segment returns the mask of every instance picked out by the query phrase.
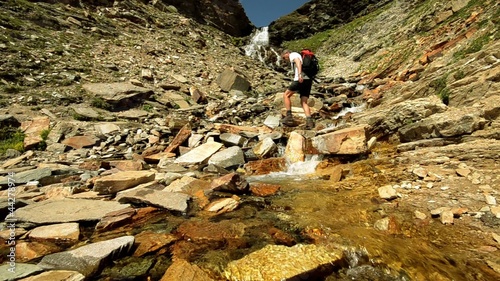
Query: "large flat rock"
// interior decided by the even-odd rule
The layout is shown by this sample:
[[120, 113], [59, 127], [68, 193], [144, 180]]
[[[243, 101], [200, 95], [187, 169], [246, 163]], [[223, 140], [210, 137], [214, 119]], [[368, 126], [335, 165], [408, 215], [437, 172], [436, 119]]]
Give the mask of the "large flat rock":
[[208, 142], [199, 146], [184, 154], [175, 160], [175, 163], [184, 164], [194, 164], [201, 163], [206, 160], [219, 150], [223, 145], [223, 144], [215, 142]]
[[260, 281], [281, 280], [320, 280], [313, 277], [317, 274], [322, 275], [334, 270], [333, 266], [341, 260], [343, 252], [339, 249], [334, 252], [326, 250], [324, 247], [313, 245], [307, 245], [299, 244], [292, 247], [288, 247], [280, 245], [269, 245], [238, 260], [233, 261], [228, 264], [224, 273], [225, 277], [229, 280], [235, 281], [244, 280]]
[[122, 203], [143, 203], [154, 206], [170, 210], [182, 212], [186, 212], [188, 208], [188, 203], [187, 203], [190, 198], [190, 196], [184, 193], [179, 193], [171, 192], [160, 190], [156, 190], [149, 188], [138, 187], [133, 189], [128, 190], [118, 193], [115, 199]]
[[129, 204], [123, 204], [113, 201], [109, 201], [82, 199], [64, 199], [60, 200], [50, 200], [34, 203], [18, 209], [15, 212], [15, 216], [18, 221], [40, 224], [63, 223], [67, 222], [88, 221], [98, 221], [107, 213], [124, 209], [130, 206]]
[[117, 238], [94, 243], [77, 248], [73, 250], [47, 255], [40, 261], [39, 266], [46, 269], [55, 269], [76, 271], [88, 277], [93, 275], [99, 271], [106, 261], [128, 254], [132, 249], [135, 240], [133, 236], [125, 236]]
[[148, 171], [121, 171], [116, 173], [96, 179], [94, 185], [93, 190], [101, 194], [114, 194], [120, 191], [137, 186], [137, 185], [153, 181], [155, 178], [155, 173]]

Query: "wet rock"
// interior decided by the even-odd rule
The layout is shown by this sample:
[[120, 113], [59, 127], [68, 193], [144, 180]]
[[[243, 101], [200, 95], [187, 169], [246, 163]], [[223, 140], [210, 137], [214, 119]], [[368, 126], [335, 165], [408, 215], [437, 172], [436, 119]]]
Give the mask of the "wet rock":
[[249, 186], [248, 182], [239, 174], [237, 173], [232, 173], [228, 174], [213, 180], [210, 187], [212, 190], [219, 191], [235, 192], [239, 193], [244, 192], [248, 190]]
[[281, 188], [281, 186], [276, 184], [256, 183], [251, 183], [250, 186], [250, 191], [251, 191], [253, 195], [263, 197], [275, 195]]
[[415, 168], [412, 172], [420, 178], [424, 178], [428, 175], [428, 171], [424, 168], [420, 167], [416, 167], [418, 168]]
[[34, 203], [16, 210], [15, 215], [18, 221], [25, 222], [30, 222], [40, 224], [61, 223], [83, 221], [98, 221], [106, 214], [113, 211], [116, 211], [130, 207], [126, 204], [119, 204], [118, 202], [97, 200], [81, 199], [63, 199], [61, 200], [48, 200]]
[[294, 131], [290, 133], [288, 141], [285, 149], [284, 156], [287, 160], [291, 163], [303, 162], [305, 159], [305, 152], [304, 150], [306, 146], [306, 138], [300, 134]]
[[225, 212], [230, 212], [236, 209], [239, 205], [240, 198], [234, 195], [230, 198], [222, 198], [214, 201], [207, 205], [205, 208], [206, 211], [211, 212], [218, 214], [227, 213]]
[[28, 237], [32, 240], [41, 242], [46, 241], [58, 243], [70, 244], [74, 244], [79, 241], [80, 232], [79, 223], [64, 223], [61, 224], [42, 226], [36, 228], [30, 231]]
[[424, 213], [417, 210], [415, 210], [414, 213], [414, 215], [417, 219], [424, 220], [427, 218], [427, 215]]
[[247, 162], [244, 167], [248, 175], [263, 175], [268, 174], [272, 172], [280, 172], [285, 171], [287, 166], [285, 157], [280, 157], [278, 158], [271, 158]]
[[158, 207], [173, 211], [186, 212], [188, 207], [187, 201], [191, 198], [188, 194], [180, 193], [169, 192], [161, 190], [156, 190], [149, 188], [137, 187], [132, 189], [124, 191], [118, 193], [115, 199], [116, 200], [121, 203], [140, 203]]
[[387, 200], [391, 200], [397, 198], [398, 196], [397, 191], [390, 185], [386, 185], [378, 188], [378, 192], [380, 197]]
[[175, 180], [166, 187], [163, 190], [167, 192], [183, 192], [190, 195], [194, 195], [197, 191], [202, 190], [208, 190], [210, 187], [210, 183], [206, 181], [187, 176], [184, 176], [179, 179]]
[[452, 211], [450, 210], [444, 210], [440, 215], [441, 222], [444, 224], [453, 224], [454, 222], [454, 216]]
[[490, 211], [495, 217], [500, 219], [500, 206], [490, 206]]
[[232, 70], [230, 69], [225, 69], [219, 76], [216, 81], [217, 83], [223, 91], [228, 92], [232, 90], [238, 90], [243, 92], [247, 91], [250, 86], [250, 83], [244, 78]]
[[125, 83], [99, 83], [85, 84], [82, 86], [86, 91], [95, 96], [101, 99], [112, 107], [109, 108], [113, 111], [117, 111], [119, 110], [128, 109], [134, 107], [138, 104], [142, 104], [141, 100], [142, 101], [150, 97], [153, 93], [153, 91], [149, 89], [143, 87], [139, 87], [132, 84], [124, 82]]
[[367, 152], [367, 139], [366, 135], [365, 126], [359, 126], [355, 127], [349, 128], [344, 129], [311, 138], [311, 144], [312, 148], [322, 154], [362, 154]]
[[175, 235], [168, 233], [157, 233], [150, 231], [145, 231], [135, 236], [135, 243], [138, 245], [136, 249], [133, 254], [134, 257], [140, 257], [150, 253], [158, 251], [160, 249], [165, 247], [178, 239]]
[[485, 200], [488, 205], [495, 205], [497, 204], [496, 199], [494, 196], [487, 194], [485, 194]]
[[17, 280], [21, 278], [36, 274], [43, 271], [43, 268], [37, 265], [17, 262], [13, 262], [12, 264], [8, 263], [0, 265], [0, 271], [3, 274], [0, 276], [0, 280], [4, 281], [9, 280]]
[[16, 242], [15, 248], [16, 256], [16, 260], [20, 262], [27, 262], [41, 257], [53, 253], [58, 252], [62, 250], [62, 248], [52, 243], [46, 243], [26, 241], [22, 240], [23, 241]]
[[163, 276], [159, 281], [215, 281], [208, 274], [196, 265], [190, 263], [183, 259], [178, 259], [169, 267]]
[[213, 142], [208, 142], [197, 147], [177, 158], [174, 162], [180, 164], [194, 164], [201, 163], [206, 160], [215, 153], [223, 146], [221, 143]]
[[111, 229], [128, 223], [132, 221], [132, 217], [137, 213], [132, 207], [128, 207], [117, 211], [113, 211], [106, 214], [102, 217], [100, 221], [96, 224], [95, 229], [98, 231], [103, 231]]
[[374, 225], [374, 228], [381, 231], [388, 231], [389, 229], [390, 219], [391, 218], [387, 217], [376, 221]]
[[210, 247], [215, 248], [225, 245], [231, 248], [240, 246], [245, 244], [243, 237], [246, 226], [242, 223], [237, 223], [230, 221], [213, 222], [195, 221], [188, 221], [181, 224], [176, 230], [176, 234], [194, 243], [201, 244], [205, 244]]
[[320, 278], [325, 276], [334, 271], [334, 265], [340, 261], [342, 257], [342, 250], [329, 251], [322, 247], [314, 245], [305, 245], [299, 244], [292, 247], [288, 247], [279, 245], [269, 245], [246, 256], [241, 259], [229, 262], [224, 272], [224, 276], [229, 280], [253, 280], [257, 281], [274, 280], [296, 280]]
[[75, 271], [61, 270], [53, 270], [45, 272], [44, 272], [40, 274], [28, 277], [29, 278], [22, 279], [22, 281], [81, 281], [85, 280], [85, 276], [84, 275], [80, 273]]
[[101, 194], [114, 194], [118, 192], [138, 185], [144, 183], [152, 181], [155, 179], [155, 173], [148, 171], [122, 171], [111, 175], [102, 177], [95, 180], [93, 190]]
[[132, 248], [134, 243], [134, 236], [125, 236], [117, 238], [94, 243], [77, 248], [76, 249], [44, 256], [38, 265], [45, 269], [57, 269], [78, 271], [87, 277], [91, 276], [98, 272], [98, 271], [107, 260], [119, 258], [121, 256], [128, 254]]

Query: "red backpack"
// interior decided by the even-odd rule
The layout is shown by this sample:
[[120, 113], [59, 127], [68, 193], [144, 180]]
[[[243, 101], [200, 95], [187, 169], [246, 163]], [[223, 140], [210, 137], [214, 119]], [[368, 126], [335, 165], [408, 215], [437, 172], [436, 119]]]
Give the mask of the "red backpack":
[[316, 76], [320, 69], [319, 61], [318, 60], [314, 53], [309, 49], [302, 49], [300, 53], [302, 57], [302, 70], [306, 75], [312, 79]]

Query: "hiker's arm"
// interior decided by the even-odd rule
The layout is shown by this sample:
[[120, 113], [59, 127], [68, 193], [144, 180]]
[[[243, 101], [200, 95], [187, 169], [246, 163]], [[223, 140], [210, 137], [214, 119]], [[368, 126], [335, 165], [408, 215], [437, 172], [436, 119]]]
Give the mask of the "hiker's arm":
[[299, 82], [302, 82], [303, 81], [302, 74], [301, 75], [302, 71], [302, 63], [300, 59], [295, 57], [294, 62], [297, 68], [299, 80]]

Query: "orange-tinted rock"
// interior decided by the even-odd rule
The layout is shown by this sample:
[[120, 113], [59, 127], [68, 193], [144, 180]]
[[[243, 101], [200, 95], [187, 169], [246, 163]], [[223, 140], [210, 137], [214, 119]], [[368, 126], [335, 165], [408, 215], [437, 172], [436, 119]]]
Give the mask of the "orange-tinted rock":
[[265, 197], [274, 195], [280, 190], [281, 186], [276, 184], [256, 183], [254, 183], [250, 185], [250, 191], [251, 191], [253, 195], [258, 196]]
[[168, 233], [157, 233], [150, 231], [145, 231], [135, 236], [135, 242], [138, 246], [133, 254], [133, 256], [139, 257], [144, 255], [148, 253], [154, 252], [168, 245], [174, 241], [178, 239], [175, 235]]
[[71, 147], [75, 149], [79, 149], [92, 146], [96, 144], [96, 140], [92, 137], [88, 136], [76, 136], [63, 140], [61, 143]]
[[278, 172], [285, 171], [287, 166], [285, 158], [281, 157], [279, 158], [270, 158], [261, 160], [253, 161], [248, 162], [245, 166], [245, 171], [250, 175], [261, 175], [268, 174], [272, 172]]
[[178, 259], [180, 260], [175, 260], [173, 264], [169, 267], [163, 276], [160, 280], [161, 281], [210, 281], [214, 280], [204, 271], [196, 265], [191, 264], [187, 261], [183, 259]]

